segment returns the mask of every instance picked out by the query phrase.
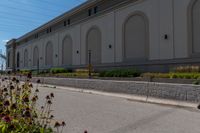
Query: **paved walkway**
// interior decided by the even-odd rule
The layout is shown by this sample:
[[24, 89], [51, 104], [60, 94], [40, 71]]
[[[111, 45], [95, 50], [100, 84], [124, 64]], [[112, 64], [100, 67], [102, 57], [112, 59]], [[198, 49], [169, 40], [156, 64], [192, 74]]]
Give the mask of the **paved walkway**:
[[55, 94], [55, 100], [53, 104], [54, 114], [58, 119], [63, 120], [67, 123], [67, 125], [63, 133], [82, 133], [86, 130], [88, 130], [88, 133], [200, 133], [200, 112], [194, 109], [187, 109], [165, 106], [150, 104], [136, 102], [122, 98], [107, 96], [84, 93], [79, 92], [75, 92], [67, 90], [48, 87], [40, 87], [40, 98], [44, 98], [47, 93], [54, 92]]

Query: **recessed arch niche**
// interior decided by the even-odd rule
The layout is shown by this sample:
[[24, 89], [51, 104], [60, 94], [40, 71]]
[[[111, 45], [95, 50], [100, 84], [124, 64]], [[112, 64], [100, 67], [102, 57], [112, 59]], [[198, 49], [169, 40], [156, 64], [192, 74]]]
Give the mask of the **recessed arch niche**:
[[140, 13], [135, 13], [129, 16], [125, 21], [123, 29], [124, 34], [124, 46], [123, 48], [124, 62], [141, 61], [147, 60], [148, 56], [148, 42], [149, 38], [148, 27], [148, 22], [147, 18], [144, 14], [139, 12]]

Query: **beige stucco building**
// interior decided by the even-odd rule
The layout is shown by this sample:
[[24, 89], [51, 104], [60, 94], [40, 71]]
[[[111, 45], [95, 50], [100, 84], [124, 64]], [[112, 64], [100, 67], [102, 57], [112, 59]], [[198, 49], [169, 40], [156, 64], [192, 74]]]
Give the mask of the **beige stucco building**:
[[88, 0], [88, 1], [66, 13], [60, 16], [17, 39], [13, 39], [7, 43], [7, 70], [11, 69], [15, 70], [20, 69], [37, 69], [38, 64], [40, 69], [46, 69], [54, 67], [76, 68], [88, 66], [88, 50], [91, 50], [92, 63], [95, 68], [103, 68], [129, 66], [139, 67], [148, 71], [167, 71], [172, 65], [193, 64], [198, 64], [200, 60], [200, 0]]

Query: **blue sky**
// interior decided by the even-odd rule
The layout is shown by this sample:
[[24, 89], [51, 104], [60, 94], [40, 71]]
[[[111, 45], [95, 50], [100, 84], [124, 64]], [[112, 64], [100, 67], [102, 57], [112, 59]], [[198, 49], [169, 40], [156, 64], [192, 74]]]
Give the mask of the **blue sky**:
[[4, 54], [5, 52], [5, 47], [6, 41], [7, 41], [13, 38], [17, 38], [34, 29], [50, 20], [63, 13], [82, 3], [86, 1], [87, 0], [0, 0], [0, 50], [2, 50]]

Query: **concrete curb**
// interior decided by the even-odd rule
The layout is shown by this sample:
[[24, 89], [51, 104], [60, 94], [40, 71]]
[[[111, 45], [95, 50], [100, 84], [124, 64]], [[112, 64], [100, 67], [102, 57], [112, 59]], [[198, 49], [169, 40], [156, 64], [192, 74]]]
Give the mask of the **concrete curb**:
[[140, 96], [131, 94], [125, 94], [117, 93], [105, 92], [93, 90], [89, 90], [85, 89], [76, 88], [61, 86], [57, 86], [45, 84], [39, 86], [45, 87], [49, 87], [59, 89], [71, 91], [76, 92], [91, 94], [98, 95], [108, 96], [121, 98], [126, 99], [132, 101], [148, 103], [155, 104], [163, 105], [168, 106], [174, 106], [184, 108], [192, 108], [196, 109], [198, 105], [198, 104], [190, 102], [186, 102], [178, 101], [174, 100], [162, 99], [152, 97]]

